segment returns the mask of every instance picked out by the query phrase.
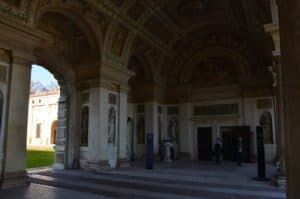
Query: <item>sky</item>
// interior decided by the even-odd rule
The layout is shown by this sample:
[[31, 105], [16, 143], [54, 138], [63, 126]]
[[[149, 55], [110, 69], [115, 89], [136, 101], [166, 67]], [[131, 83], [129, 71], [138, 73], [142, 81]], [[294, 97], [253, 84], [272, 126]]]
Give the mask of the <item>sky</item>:
[[42, 67], [37, 65], [33, 65], [32, 67], [31, 76], [31, 80], [34, 81], [40, 81], [44, 86], [49, 85], [52, 81], [57, 82], [53, 75], [47, 70], [46, 69]]

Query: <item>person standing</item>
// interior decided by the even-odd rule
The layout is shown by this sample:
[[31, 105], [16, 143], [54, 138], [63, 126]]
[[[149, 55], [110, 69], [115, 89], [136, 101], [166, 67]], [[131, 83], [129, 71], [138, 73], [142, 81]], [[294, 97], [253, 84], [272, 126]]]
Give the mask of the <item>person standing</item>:
[[216, 142], [214, 146], [214, 151], [215, 161], [216, 165], [221, 165], [221, 159], [222, 149], [221, 140], [222, 139], [218, 138], [217, 137]]
[[237, 162], [238, 166], [242, 166], [243, 152], [243, 143], [242, 138], [243, 137], [239, 136], [237, 144]]

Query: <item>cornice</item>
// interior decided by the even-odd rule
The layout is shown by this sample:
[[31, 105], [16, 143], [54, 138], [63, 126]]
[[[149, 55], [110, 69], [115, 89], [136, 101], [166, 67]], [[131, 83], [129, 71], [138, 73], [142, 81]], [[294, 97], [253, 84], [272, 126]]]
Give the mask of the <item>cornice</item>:
[[121, 69], [120, 68], [116, 68], [110, 65], [103, 64], [101, 68], [101, 79], [119, 85], [128, 85], [128, 81], [131, 77], [135, 75], [134, 72], [131, 71], [125, 68]]
[[33, 61], [27, 58], [16, 55], [13, 55], [13, 64], [16, 65], [22, 66], [26, 67], [31, 68], [31, 67], [33, 63]]

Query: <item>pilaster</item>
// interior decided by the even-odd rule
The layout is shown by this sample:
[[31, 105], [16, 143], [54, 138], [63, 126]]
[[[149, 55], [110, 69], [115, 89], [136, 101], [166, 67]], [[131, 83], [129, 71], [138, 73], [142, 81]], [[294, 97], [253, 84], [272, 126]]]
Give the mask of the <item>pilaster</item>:
[[276, 105], [275, 103], [276, 113], [276, 130], [277, 152], [279, 164], [279, 176], [285, 176], [286, 172], [286, 167], [285, 152], [284, 154], [285, 148], [285, 135], [283, 109], [284, 104], [283, 103], [283, 84], [281, 64], [281, 60], [280, 58], [281, 54], [280, 37], [280, 33], [278, 17], [278, 6], [276, 0], [271, 0], [270, 3], [272, 15], [272, 19], [273, 23], [265, 25], [265, 31], [271, 35], [273, 40], [274, 45], [273, 58], [273, 62], [272, 71], [274, 79], [273, 88], [274, 95], [276, 99]]
[[299, 185], [300, 187], [300, 162], [298, 154], [300, 147], [299, 143], [300, 137], [300, 86], [299, 80], [300, 74], [300, 61], [299, 57], [300, 51], [300, 30], [299, 26], [300, 22], [300, 14], [299, 16], [300, 5], [299, 1], [295, 0], [289, 1], [278, 1], [279, 15], [281, 53], [282, 75], [283, 94], [284, 126], [286, 150], [286, 154], [287, 196], [288, 199], [296, 199], [300, 198]]
[[11, 187], [27, 183], [28, 181], [26, 171], [26, 147], [27, 125], [28, 103], [30, 88], [31, 63], [29, 60], [19, 57], [13, 57], [11, 80], [11, 87], [7, 94], [10, 96], [9, 99], [8, 109], [7, 128], [5, 134], [6, 134], [4, 142], [5, 143], [4, 154], [5, 159], [4, 162], [4, 178], [2, 183], [2, 187], [5, 188]]
[[154, 155], [158, 155], [159, 146], [158, 131], [158, 104], [155, 102], [145, 103], [145, 133], [153, 133]]
[[182, 159], [190, 159], [192, 158], [193, 150], [193, 144], [192, 136], [193, 130], [191, 124], [191, 120], [190, 116], [191, 116], [190, 104], [188, 103], [181, 103], [179, 106], [180, 119], [179, 124], [180, 122], [179, 136], [180, 144], [179, 142], [180, 147], [180, 151], [179, 158]]

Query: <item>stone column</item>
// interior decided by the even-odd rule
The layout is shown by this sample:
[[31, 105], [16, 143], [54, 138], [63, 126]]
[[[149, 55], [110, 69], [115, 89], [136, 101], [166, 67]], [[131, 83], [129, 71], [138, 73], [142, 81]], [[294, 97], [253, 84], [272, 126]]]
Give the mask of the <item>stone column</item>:
[[300, 139], [300, 81], [300, 21], [300, 13], [299, 0], [294, 0], [286, 1], [282, 0], [278, 1], [279, 5], [279, 16], [281, 48], [282, 77], [283, 89], [283, 100], [284, 120], [285, 132], [286, 154], [287, 163], [286, 167], [287, 181], [287, 194], [289, 199], [296, 199], [300, 198], [299, 185], [300, 187], [300, 161], [299, 157], [300, 145], [299, 143]]
[[266, 32], [269, 33], [272, 37], [274, 45], [273, 58], [273, 63], [272, 70], [273, 76], [275, 73], [273, 87], [274, 95], [276, 98], [276, 103], [274, 104], [276, 113], [276, 136], [277, 154], [279, 161], [280, 165], [279, 170], [279, 174], [281, 177], [285, 175], [286, 166], [285, 161], [285, 132], [284, 127], [283, 104], [283, 94], [282, 73], [280, 55], [281, 54], [280, 39], [279, 27], [278, 14], [278, 8], [276, 0], [271, 0], [270, 2], [272, 14], [272, 24], [266, 24], [265, 27]]
[[[154, 155], [158, 155], [159, 146], [158, 133], [158, 105], [156, 102], [152, 102], [150, 103], [146, 103], [145, 106], [145, 133], [153, 133]], [[146, 139], [146, 136], [145, 137]]]
[[0, 86], [2, 98], [1, 110], [2, 110], [1, 114], [1, 118], [0, 145], [0, 187], [2, 187], [3, 178], [4, 178], [5, 159], [6, 143], [8, 119], [9, 103], [9, 96], [11, 85], [11, 70], [12, 72], [11, 60], [10, 56], [11, 56], [10, 52], [3, 49], [0, 49], [0, 63], [1, 73], [0, 71], [1, 77]]
[[13, 60], [12, 70], [11, 87], [9, 94], [9, 107], [7, 125], [7, 129], [6, 136], [4, 154], [5, 152], [4, 169], [4, 177], [2, 187], [5, 188], [20, 185], [28, 182], [27, 178], [26, 167], [26, 146], [27, 126], [28, 104], [29, 95], [30, 89], [30, 84], [31, 66], [30, 61], [18, 57], [14, 57]]
[[125, 167], [129, 166], [128, 153], [128, 148], [129, 150], [128, 143], [128, 136], [127, 117], [127, 111], [128, 106], [127, 95], [128, 89], [126, 88], [120, 88], [119, 97], [119, 150], [118, 148], [119, 152], [118, 162], [120, 167]]
[[286, 174], [286, 167], [285, 146], [285, 139], [284, 118], [284, 113], [283, 106], [284, 108], [283, 99], [283, 92], [282, 75], [282, 71], [280, 61], [280, 57], [278, 56], [274, 58], [275, 68], [277, 68], [278, 73], [277, 80], [277, 86], [275, 89], [274, 87], [276, 99], [276, 105], [277, 125], [276, 139], [277, 143], [277, 153], [279, 160], [280, 167], [279, 168], [279, 175], [281, 176], [285, 176]]
[[100, 171], [101, 169], [108, 168], [107, 145], [107, 131], [108, 115], [107, 117], [108, 112], [107, 107], [108, 101], [106, 93], [104, 88], [91, 88], [90, 90], [89, 105], [90, 103], [89, 122], [89, 129], [88, 162], [88, 168], [92, 170]]
[[69, 116], [68, 111], [69, 109], [68, 98], [64, 93], [63, 89], [65, 88], [61, 87], [61, 95], [58, 102], [58, 123], [56, 139], [55, 150], [55, 161], [54, 168], [59, 169], [63, 169], [67, 167], [66, 154], [66, 140], [68, 128], [68, 120]]

